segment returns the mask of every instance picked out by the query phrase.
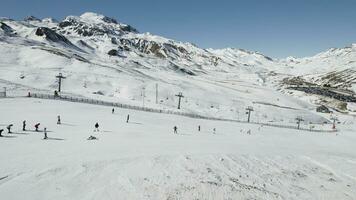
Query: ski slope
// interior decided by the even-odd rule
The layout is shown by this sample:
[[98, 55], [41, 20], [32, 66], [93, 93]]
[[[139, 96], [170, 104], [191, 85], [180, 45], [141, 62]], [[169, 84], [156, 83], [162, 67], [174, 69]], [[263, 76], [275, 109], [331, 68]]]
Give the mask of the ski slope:
[[[14, 134], [6, 134], [0, 140], [0, 189], [1, 199], [27, 199], [31, 200], [60, 199], [298, 199], [356, 199], [356, 154], [354, 150], [356, 139], [354, 132], [356, 127], [348, 116], [339, 116], [346, 123], [339, 125], [340, 133], [314, 133], [270, 127], [261, 127], [257, 125], [200, 120], [171, 115], [150, 113], [116, 108], [114, 115], [109, 107], [57, 101], [22, 98], [0, 99], [0, 128], [4, 128], [7, 124], [14, 123]], [[43, 132], [33, 132], [33, 124], [41, 122], [40, 130], [47, 126], [49, 139], [43, 140]], [[21, 128], [23, 119], [27, 121], [29, 131], [23, 132]], [[100, 132], [93, 132], [95, 122], [100, 124]], [[56, 125], [57, 115], [62, 117], [62, 125]], [[98, 140], [86, 140], [90, 135], [97, 136]], [[173, 134], [173, 126], [178, 126], [178, 134]], [[130, 113], [130, 122], [126, 123], [126, 115]], [[200, 133], [197, 129], [199, 124], [202, 129]], [[249, 129], [251, 134], [246, 134]]]
[[[116, 108], [115, 114], [111, 114], [111, 108], [77, 103], [23, 98], [0, 99], [0, 129], [13, 122], [15, 134], [5, 134], [0, 139], [0, 199], [28, 199], [32, 200], [65, 199], [300, 199], [356, 199], [356, 189], [355, 116], [355, 103], [347, 103], [348, 115], [336, 113], [339, 120], [338, 133], [315, 133], [256, 125], [194, 119], [180, 116], [143, 112]], [[315, 108], [322, 102], [318, 96], [283, 90], [283, 79], [299, 76], [310, 82], [318, 84], [331, 84], [344, 89], [354, 89], [356, 46], [329, 50], [308, 58], [289, 58], [277, 60], [256, 52], [233, 48], [221, 49], [202, 49], [190, 43], [181, 42], [148, 33], [141, 33], [133, 27], [102, 15], [88, 12], [78, 16], [69, 16], [62, 20], [32, 18], [24, 20], [0, 19], [0, 88], [6, 87], [9, 97], [24, 96], [29, 92], [51, 94], [59, 87], [55, 76], [61, 73], [66, 77], [62, 85], [62, 95], [108, 101], [168, 110], [176, 110], [178, 100], [175, 95], [183, 91], [182, 112], [239, 120], [246, 120], [246, 107], [253, 106], [251, 121], [261, 123], [296, 125], [296, 116], [304, 119], [302, 126], [331, 129], [330, 114], [315, 113]], [[44, 134], [32, 131], [34, 124], [39, 122], [49, 130], [49, 140], [42, 140]], [[29, 131], [21, 132], [22, 120], [27, 120]], [[100, 132], [93, 132], [95, 122], [100, 123]], [[57, 115], [61, 115], [63, 124], [56, 125]], [[173, 134], [173, 126], [178, 126], [178, 135]], [[91, 135], [100, 139], [92, 141], [86, 139]], [[130, 113], [130, 123], [124, 122]], [[200, 124], [202, 131], [197, 131]]]

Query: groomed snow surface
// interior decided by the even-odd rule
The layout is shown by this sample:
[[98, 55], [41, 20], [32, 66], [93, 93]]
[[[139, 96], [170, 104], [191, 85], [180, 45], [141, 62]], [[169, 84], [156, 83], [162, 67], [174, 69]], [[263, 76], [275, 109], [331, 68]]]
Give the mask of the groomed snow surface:
[[[157, 114], [116, 108], [113, 115], [110, 107], [99, 106], [50, 100], [44, 100], [21, 98], [0, 99], [0, 128], [5, 128], [9, 123], [14, 123], [13, 134], [2, 133], [5, 137], [0, 137], [0, 199], [9, 200], [20, 200], [113, 199], [297, 199], [356, 199], [356, 139], [354, 124], [340, 125], [340, 133], [315, 133], [246, 124], [201, 120], [171, 115]], [[47, 126], [49, 139], [43, 141], [43, 132], [35, 132], [33, 125], [39, 122], [41, 131]], [[28, 131], [21, 131], [23, 120], [27, 120]], [[93, 132], [96, 121], [100, 126], [100, 132]], [[62, 125], [56, 125], [57, 115], [62, 117]], [[178, 134], [173, 134], [173, 126], [178, 126]], [[95, 136], [99, 140], [86, 140], [91, 135]], [[130, 113], [130, 122], [126, 123], [126, 115]], [[249, 129], [252, 134], [246, 134]], [[197, 132], [200, 124], [201, 131]]]

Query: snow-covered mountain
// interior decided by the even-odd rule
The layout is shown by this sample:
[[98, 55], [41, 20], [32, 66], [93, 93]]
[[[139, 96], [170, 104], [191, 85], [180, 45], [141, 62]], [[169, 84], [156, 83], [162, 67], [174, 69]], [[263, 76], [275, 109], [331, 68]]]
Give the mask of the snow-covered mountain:
[[343, 48], [332, 48], [324, 52], [318, 54], [312, 57], [300, 58], [299, 59], [290, 57], [285, 59], [279, 60], [282, 65], [286, 66], [290, 73], [296, 76], [303, 76], [306, 80], [316, 84], [323, 85], [327, 84], [333, 87], [338, 87], [344, 89], [354, 89], [356, 85], [356, 43], [351, 45]]
[[[0, 81], [12, 91], [16, 88], [23, 88], [23, 94], [32, 91], [42, 90], [52, 93], [57, 89], [56, 74], [61, 73], [67, 77], [63, 83], [63, 92], [94, 98], [118, 101], [138, 105], [158, 106], [171, 109], [176, 107], [177, 100], [175, 94], [182, 91], [185, 96], [183, 108], [187, 111], [198, 112], [215, 116], [221, 116], [233, 118], [244, 116], [244, 109], [250, 105], [255, 105], [259, 110], [255, 115], [259, 120], [276, 121], [285, 120], [285, 116], [279, 111], [282, 107], [295, 109], [287, 120], [294, 121], [295, 115], [304, 115], [309, 116], [309, 110], [314, 109], [314, 105], [280, 93], [276, 89], [276, 85], [284, 78], [305, 75], [308, 80], [322, 82], [328, 74], [334, 72], [346, 74], [355, 67], [355, 45], [349, 48], [331, 50], [309, 58], [276, 60], [257, 52], [230, 48], [217, 50], [200, 48], [190, 43], [176, 41], [148, 33], [141, 33], [136, 28], [100, 14], [87, 12], [79, 16], [68, 16], [60, 22], [51, 18], [39, 19], [35, 17], [29, 17], [21, 21], [4, 18], [0, 18]], [[347, 75], [348, 79], [343, 82], [350, 85], [352, 77]], [[155, 99], [156, 84], [158, 84], [158, 100]], [[271, 109], [275, 109], [274, 114], [267, 114]], [[324, 120], [318, 118], [317, 123]]]
[[[355, 75], [355, 44], [347, 48], [333, 49], [309, 58], [299, 58], [273, 59], [258, 52], [232, 48], [222, 49], [202, 49], [190, 43], [176, 41], [148, 33], [141, 33], [136, 28], [105, 16], [94, 13], [85, 13], [80, 16], [69, 16], [60, 21], [49, 18], [41, 19], [31, 16], [19, 21], [0, 17], [0, 95], [4, 95], [1, 87], [6, 87], [9, 96], [14, 98], [0, 98], [0, 130], [4, 129], [0, 142], [2, 149], [0, 156], [0, 194], [3, 199], [212, 199], [356, 199], [355, 118], [342, 112], [335, 114], [315, 112], [320, 104], [356, 115], [356, 103], [339, 101], [331, 98], [288, 88], [293, 83], [314, 85], [307, 90], [335, 90], [352, 88]], [[15, 97], [36, 93], [52, 94], [58, 87], [56, 76], [61, 73], [67, 78], [62, 81], [62, 94], [72, 97], [86, 97], [92, 100], [103, 100], [170, 111], [161, 113], [152, 113], [135, 110], [104, 106], [44, 99]], [[245, 121], [249, 115], [252, 123], [240, 123], [217, 120], [207, 120], [164, 114], [172, 111], [177, 112], [178, 95], [181, 91], [184, 97], [181, 102], [181, 112]], [[332, 130], [331, 117], [337, 117], [340, 122], [337, 126], [338, 132], [312, 132], [308, 129]], [[299, 125], [304, 129], [296, 130], [296, 118], [303, 121]], [[250, 116], [245, 109], [250, 106], [254, 107]], [[92, 131], [96, 123], [100, 123], [100, 130]], [[32, 130], [37, 123], [41, 123], [39, 131]], [[173, 135], [173, 127], [178, 127], [178, 132]], [[59, 115], [62, 123], [56, 123]], [[260, 123], [267, 123], [273, 126], [265, 126]]]
[[[229, 67], [262, 65], [266, 61], [272, 62], [273, 60], [258, 53], [235, 49], [212, 50], [212, 49], [207, 50], [199, 48], [192, 44], [174, 41], [169, 39], [147, 33], [140, 33], [132, 26], [120, 23], [115, 20], [105, 16], [93, 13], [85, 13], [80, 16], [69, 16], [60, 22], [47, 18], [41, 21], [34, 17], [30, 17], [23, 21], [15, 21], [7, 19], [2, 19], [2, 40], [11, 43], [9, 38], [5, 39], [5, 37], [12, 37], [12, 41], [16, 39], [21, 41], [40, 42], [35, 44], [45, 46], [49, 46], [67, 51], [71, 51], [75, 50], [83, 56], [89, 55], [91, 59], [94, 54], [96, 59], [103, 59], [108, 62], [107, 57], [112, 56], [121, 58], [125, 58], [125, 61], [120, 60], [115, 63], [117, 65], [130, 63], [130, 65], [142, 67], [156, 68], [162, 66], [169, 69], [190, 75], [196, 75], [212, 68], [223, 70]], [[145, 62], [140, 58], [144, 58]]]

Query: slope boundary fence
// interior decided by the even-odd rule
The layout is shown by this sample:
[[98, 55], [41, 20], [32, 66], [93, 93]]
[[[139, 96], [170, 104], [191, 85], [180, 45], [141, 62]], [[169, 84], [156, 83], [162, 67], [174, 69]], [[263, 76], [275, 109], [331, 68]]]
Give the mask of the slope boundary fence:
[[152, 108], [137, 106], [126, 104], [105, 101], [86, 98], [69, 96], [64, 95], [58, 96], [50, 95], [48, 94], [32, 93], [29, 98], [49, 99], [65, 101], [82, 103], [98, 105], [114, 107], [117, 107], [125, 109], [137, 110], [142, 111], [154, 113], [158, 113], [176, 115], [188, 117], [192, 118], [209, 120], [220, 121], [233, 122], [240, 123], [253, 124], [272, 127], [292, 129], [307, 131], [314, 132], [321, 132], [328, 133], [337, 132], [337, 130], [310, 129], [306, 128], [298, 128], [297, 126], [266, 123], [254, 122], [250, 122], [239, 120], [232, 119], [220, 118], [205, 116], [193, 113], [181, 112], [169, 110]]

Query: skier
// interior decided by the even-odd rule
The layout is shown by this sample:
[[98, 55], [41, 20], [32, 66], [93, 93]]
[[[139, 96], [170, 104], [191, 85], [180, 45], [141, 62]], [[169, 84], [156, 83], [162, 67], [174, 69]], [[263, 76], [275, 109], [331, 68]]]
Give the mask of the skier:
[[4, 130], [5, 129], [0, 129], [0, 137], [2, 137], [2, 133]]
[[23, 123], [23, 129], [21, 130], [26, 131], [26, 120], [24, 120]]
[[94, 132], [99, 131], [99, 126], [98, 122], [96, 122]]
[[112, 109], [112, 113], [113, 115], [115, 111], [113, 107]]
[[216, 134], [216, 128], [213, 128], [213, 134]]
[[250, 128], [247, 132], [248, 135], [251, 135], [251, 131]]
[[198, 129], [199, 133], [201, 129], [200, 125], [199, 124]]
[[57, 117], [57, 124], [61, 124], [61, 119], [59, 114]]
[[38, 132], [38, 130], [40, 123], [39, 123], [35, 124], [34, 128], [35, 126], [35, 131]]
[[177, 126], [175, 126], [173, 127], [174, 131], [174, 134], [178, 134], [177, 131]]
[[129, 119], [130, 117], [128, 113], [126, 123], [130, 122], [129, 121]]
[[48, 129], [44, 128], [44, 138], [42, 139], [48, 139], [47, 134], [47, 130]]
[[8, 133], [12, 133], [11, 130], [12, 126], [14, 125], [12, 124], [10, 124], [6, 127], [8, 131]]

